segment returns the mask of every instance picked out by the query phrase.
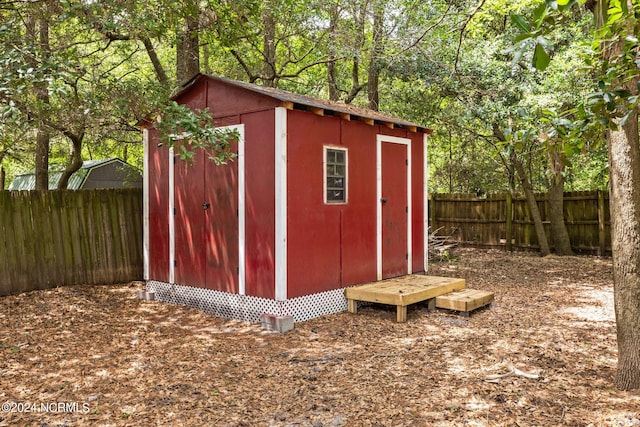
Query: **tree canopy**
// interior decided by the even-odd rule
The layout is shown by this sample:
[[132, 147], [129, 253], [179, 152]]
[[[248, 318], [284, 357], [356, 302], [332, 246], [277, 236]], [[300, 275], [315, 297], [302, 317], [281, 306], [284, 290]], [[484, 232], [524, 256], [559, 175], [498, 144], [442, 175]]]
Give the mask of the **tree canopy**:
[[[0, 163], [10, 176], [36, 166], [38, 141], [51, 140], [50, 145], [40, 146], [50, 163], [69, 166], [83, 159], [114, 155], [141, 166], [141, 139], [135, 123], [162, 108], [170, 94], [196, 72], [200, 71], [381, 110], [436, 129], [430, 144], [430, 188], [437, 192], [455, 192], [516, 190], [517, 183], [509, 152], [516, 151], [535, 190], [543, 191], [551, 185], [546, 150], [560, 148], [566, 161], [565, 184], [572, 190], [607, 186], [606, 156], [597, 138], [589, 139], [558, 126], [592, 87], [593, 81], [588, 72], [575, 72], [585, 67], [590, 21], [588, 14], [577, 8], [579, 16], [561, 29], [521, 40], [522, 45], [536, 45], [533, 51], [512, 42], [524, 31], [538, 4], [534, 1], [475, 0], [418, 2], [414, 0], [359, 0], [346, 4], [333, 0], [300, 0], [172, 2], [161, 0], [106, 3], [47, 0], [36, 2], [4, 2], [0, 10], [3, 21], [0, 30], [2, 72], [0, 76]], [[497, 127], [515, 138], [499, 142], [493, 131]], [[554, 57], [547, 70], [534, 73], [534, 65]], [[552, 136], [541, 143], [541, 134]]]

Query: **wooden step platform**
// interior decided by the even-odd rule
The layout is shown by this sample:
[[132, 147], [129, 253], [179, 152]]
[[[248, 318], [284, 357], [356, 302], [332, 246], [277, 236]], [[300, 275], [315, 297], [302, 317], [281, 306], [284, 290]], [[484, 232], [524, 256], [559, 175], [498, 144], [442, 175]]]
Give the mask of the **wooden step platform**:
[[483, 307], [492, 303], [494, 299], [494, 293], [491, 292], [466, 288], [466, 289], [454, 291], [445, 295], [440, 295], [435, 298], [435, 307], [440, 308], [458, 311], [464, 316], [468, 317], [470, 312], [478, 308]]
[[430, 300], [453, 291], [465, 289], [465, 279], [422, 275], [409, 275], [370, 283], [345, 289], [345, 295], [348, 301], [348, 312], [357, 313], [357, 301], [363, 301], [393, 305], [397, 305], [397, 322], [407, 322], [407, 306], [421, 301]]

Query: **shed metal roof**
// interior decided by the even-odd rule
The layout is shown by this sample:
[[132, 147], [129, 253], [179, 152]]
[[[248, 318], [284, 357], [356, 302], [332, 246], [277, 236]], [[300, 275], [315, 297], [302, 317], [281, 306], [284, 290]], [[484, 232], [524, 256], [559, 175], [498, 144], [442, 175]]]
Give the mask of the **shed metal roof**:
[[[129, 165], [118, 158], [110, 158], [104, 159], [84, 161], [80, 169], [73, 174], [69, 179], [67, 189], [73, 190], [77, 190], [81, 188], [87, 176], [92, 169], [114, 162], [117, 162]], [[30, 171], [16, 176], [8, 188], [10, 190], [31, 190], [35, 189], [35, 171]], [[64, 170], [53, 169], [53, 167], [49, 169], [48, 186], [49, 190], [57, 189], [58, 183]]]
[[190, 87], [202, 79], [211, 79], [267, 96], [282, 102], [285, 107], [291, 109], [297, 108], [310, 110], [314, 112], [323, 114], [327, 111], [335, 113], [349, 119], [363, 119], [392, 127], [393, 125], [424, 133], [431, 134], [432, 130], [421, 125], [384, 114], [377, 111], [345, 104], [297, 94], [280, 89], [256, 85], [254, 84], [211, 75], [199, 73], [189, 81], [183, 85], [183, 89], [174, 96], [174, 99], [190, 89]]

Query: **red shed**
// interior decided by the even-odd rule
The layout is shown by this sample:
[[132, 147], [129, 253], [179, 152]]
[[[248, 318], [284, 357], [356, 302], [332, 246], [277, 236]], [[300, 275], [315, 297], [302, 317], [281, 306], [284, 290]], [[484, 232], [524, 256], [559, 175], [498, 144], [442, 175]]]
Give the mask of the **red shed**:
[[158, 144], [158, 133], [152, 128], [144, 129], [145, 278], [148, 290], [155, 292], [158, 300], [190, 305], [224, 317], [257, 322], [262, 314], [291, 315], [296, 322], [347, 309], [344, 287], [426, 270], [427, 198], [426, 128], [372, 111], [228, 79], [198, 74], [173, 99], [194, 109], [209, 108], [218, 126], [234, 127], [240, 134], [235, 161], [218, 167], [202, 152], [197, 153], [192, 164], [175, 159], [173, 149]]

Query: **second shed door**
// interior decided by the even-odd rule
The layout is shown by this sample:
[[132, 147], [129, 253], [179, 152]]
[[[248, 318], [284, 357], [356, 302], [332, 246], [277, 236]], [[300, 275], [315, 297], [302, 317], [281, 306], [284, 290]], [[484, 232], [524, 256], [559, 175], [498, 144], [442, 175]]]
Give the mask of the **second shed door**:
[[410, 139], [378, 135], [378, 193], [379, 197], [378, 220], [378, 280], [404, 275], [410, 273], [411, 246], [410, 241], [410, 220], [411, 210], [409, 205], [410, 197]]

